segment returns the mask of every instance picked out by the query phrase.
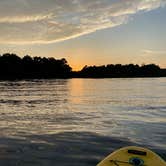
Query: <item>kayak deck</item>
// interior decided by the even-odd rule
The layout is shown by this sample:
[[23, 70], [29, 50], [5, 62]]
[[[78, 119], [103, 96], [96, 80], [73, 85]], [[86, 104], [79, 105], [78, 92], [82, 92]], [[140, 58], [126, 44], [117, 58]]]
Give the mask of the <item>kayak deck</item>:
[[98, 164], [97, 166], [133, 166], [166, 166], [166, 162], [162, 159], [155, 153], [148, 149], [140, 147], [132, 146], [128, 146], [130, 147], [125, 147], [115, 151], [112, 153]]

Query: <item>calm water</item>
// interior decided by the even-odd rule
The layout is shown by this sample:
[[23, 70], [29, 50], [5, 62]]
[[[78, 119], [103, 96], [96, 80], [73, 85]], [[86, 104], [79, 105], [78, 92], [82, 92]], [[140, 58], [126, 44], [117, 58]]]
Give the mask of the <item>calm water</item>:
[[158, 147], [166, 150], [166, 78], [131, 78], [127, 79], [73, 79], [65, 80], [61, 79], [55, 80], [41, 80], [19, 81], [0, 81], [0, 137], [15, 138], [13, 137], [22, 138], [28, 135], [45, 134], [54, 134], [60, 132], [74, 131], [99, 133], [101, 135], [120, 137], [124, 139], [129, 139], [137, 143], [141, 143]]
[[166, 78], [139, 78], [135, 79], [90, 79], [48, 80], [16, 81], [12, 82], [8, 81], [0, 82], [0, 135], [8, 137], [22, 137], [33, 134], [44, 134], [68, 131], [83, 131], [94, 132], [105, 135], [111, 136], [126, 137], [138, 142], [145, 142], [166, 148]]

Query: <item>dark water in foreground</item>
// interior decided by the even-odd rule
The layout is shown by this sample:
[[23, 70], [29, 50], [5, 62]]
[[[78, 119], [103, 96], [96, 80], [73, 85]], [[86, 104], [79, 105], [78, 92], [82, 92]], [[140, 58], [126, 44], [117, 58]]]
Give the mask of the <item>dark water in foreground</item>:
[[72, 166], [90, 166], [95, 165], [105, 156], [114, 150], [121, 147], [129, 145], [138, 145], [147, 147], [152, 149], [166, 159], [166, 78], [133, 78], [131, 79], [88, 79], [50, 80], [10, 81], [1, 81], [0, 86], [0, 165], [8, 166], [23, 165], [37, 166], [40, 165], [49, 166], [53, 165]]

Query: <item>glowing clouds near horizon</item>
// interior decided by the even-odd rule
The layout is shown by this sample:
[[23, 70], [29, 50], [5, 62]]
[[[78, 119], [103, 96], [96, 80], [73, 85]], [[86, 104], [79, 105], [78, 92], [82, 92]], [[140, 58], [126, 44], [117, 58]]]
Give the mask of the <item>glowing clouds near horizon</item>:
[[100, 0], [46, 0], [1, 0], [0, 3], [0, 43], [12, 43], [16, 44], [35, 43], [49, 43], [56, 42], [73, 38], [86, 34], [94, 32], [98, 30], [106, 28], [110, 28], [127, 22], [130, 15], [132, 15], [140, 11], [149, 11], [162, 6], [166, 4], [166, 0]]

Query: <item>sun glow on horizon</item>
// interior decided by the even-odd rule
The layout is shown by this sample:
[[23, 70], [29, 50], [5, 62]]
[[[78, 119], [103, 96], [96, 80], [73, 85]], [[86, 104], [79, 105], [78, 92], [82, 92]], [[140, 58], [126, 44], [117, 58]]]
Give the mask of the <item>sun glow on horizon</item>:
[[127, 64], [131, 63], [136, 64], [147, 64], [154, 63], [158, 65], [162, 68], [166, 68], [166, 52], [165, 48], [166, 38], [164, 34], [166, 33], [166, 23], [165, 19], [166, 15], [166, 0], [155, 0], [151, 1], [143, 0], [140, 1], [136, 0], [95, 0], [97, 1], [91, 0], [58, 0], [54, 1], [50, 0], [34, 0], [36, 1], [28, 0], [21, 1], [15, 0], [8, 0], [4, 1], [0, 1], [0, 55], [7, 52], [14, 53], [18, 55], [25, 55], [45, 57], [53, 57], [57, 59], [65, 58], [73, 69], [73, 71], [79, 71], [85, 66], [97, 66], [111, 64]]

